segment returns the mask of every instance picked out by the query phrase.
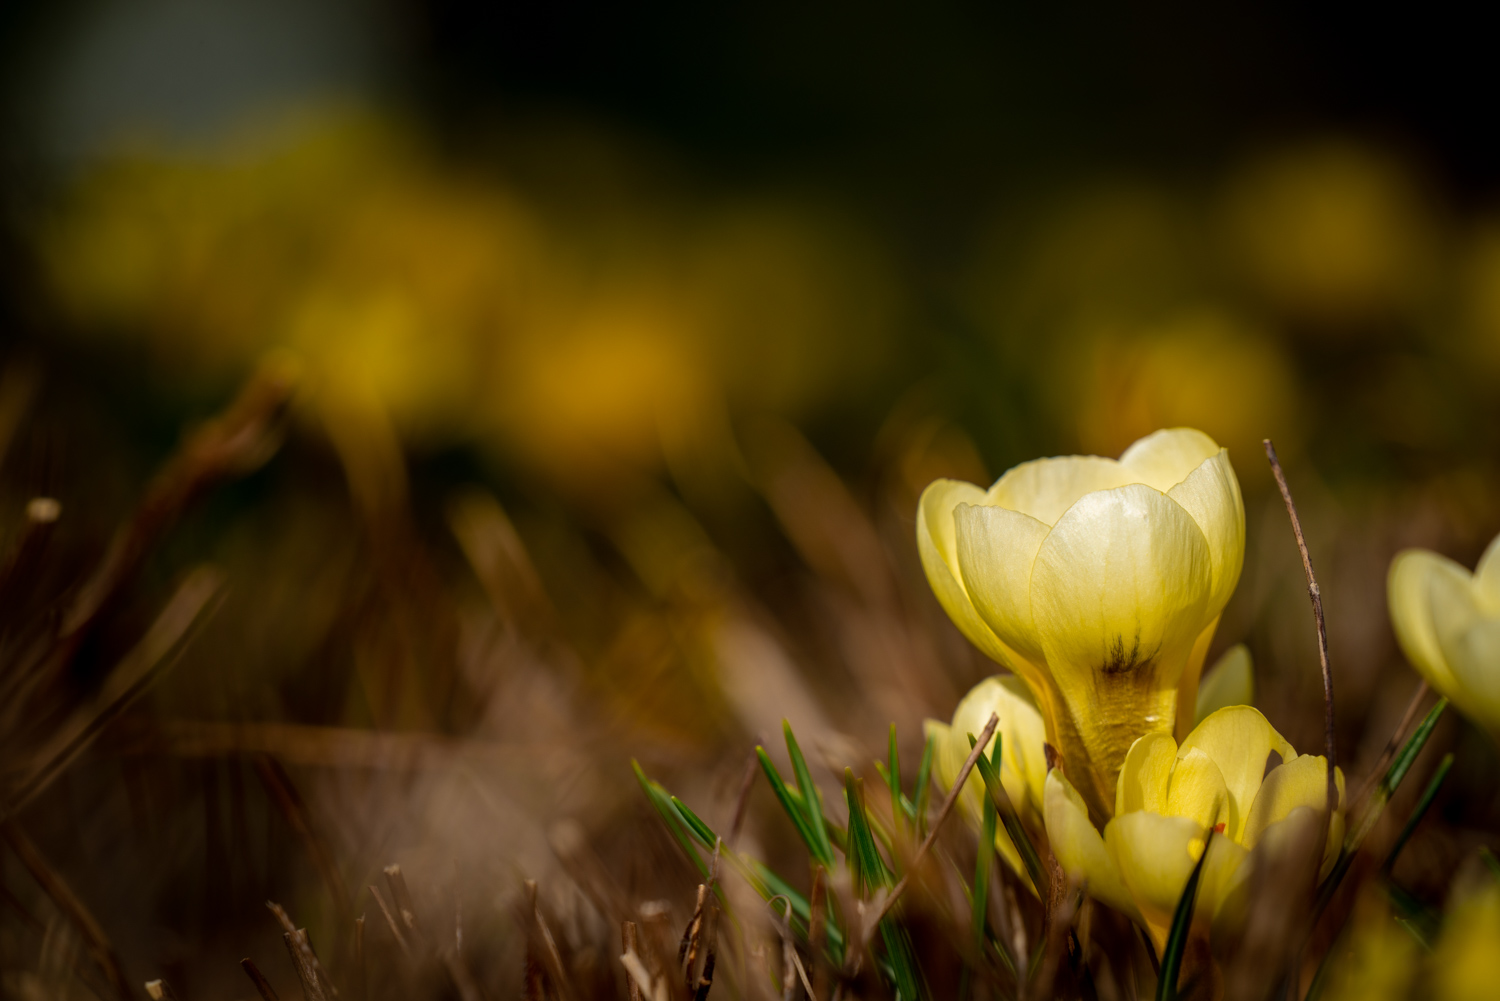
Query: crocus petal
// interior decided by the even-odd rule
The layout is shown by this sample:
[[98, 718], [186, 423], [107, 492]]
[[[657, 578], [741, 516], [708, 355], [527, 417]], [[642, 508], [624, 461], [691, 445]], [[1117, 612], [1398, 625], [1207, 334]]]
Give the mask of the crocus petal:
[[1286, 858], [1288, 853], [1305, 853], [1310, 849], [1321, 834], [1324, 846], [1319, 878], [1325, 877], [1332, 869], [1343, 841], [1345, 826], [1342, 814], [1335, 813], [1330, 823], [1324, 824], [1323, 803], [1314, 806], [1304, 804], [1293, 808], [1281, 819], [1268, 825], [1260, 834], [1252, 852], [1252, 859]]
[[929, 584], [942, 607], [963, 635], [996, 663], [1009, 665], [1008, 651], [981, 618], [971, 602], [962, 582], [959, 570], [953, 512], [957, 504], [982, 502], [985, 492], [972, 484], [940, 478], [929, 485], [920, 497], [917, 521], [917, 537], [920, 559]]
[[1172, 768], [1165, 812], [1170, 815], [1188, 817], [1204, 828], [1212, 828], [1221, 823], [1230, 824], [1232, 811], [1225, 781], [1217, 764], [1198, 748], [1191, 748], [1179, 757]]
[[1205, 613], [1210, 583], [1210, 563], [1204, 535], [1182, 507], [1150, 486], [1133, 484], [1084, 496], [1061, 518], [1039, 548], [1033, 570], [1031, 595], [1034, 620], [1051, 674], [1066, 702], [1104, 789], [1110, 789], [1131, 743], [1145, 731], [1171, 732], [1179, 683], [1195, 639], [1209, 618]]
[[1245, 542], [1245, 516], [1240, 488], [1226, 450], [1221, 449], [1166, 492], [1192, 516], [1207, 540], [1213, 568], [1213, 596], [1210, 602], [1210, 614], [1217, 615], [1226, 605], [1236, 586], [1241, 572]]
[[1163, 814], [1167, 813], [1167, 795], [1172, 769], [1176, 760], [1177, 744], [1169, 735], [1157, 732], [1145, 734], [1133, 743], [1122, 764], [1116, 787], [1115, 815], [1144, 810]]
[[1474, 585], [1476, 593], [1476, 600], [1485, 615], [1491, 617], [1500, 617], [1500, 536], [1497, 536], [1488, 546], [1477, 564], [1474, 574]]
[[1477, 600], [1477, 589], [1471, 581], [1457, 579], [1453, 574], [1433, 573], [1428, 580], [1431, 621], [1441, 654], [1457, 686], [1452, 700], [1458, 707], [1492, 730], [1500, 729], [1500, 618], [1485, 616]]
[[[1278, 766], [1269, 772], [1259, 790], [1244, 825], [1241, 843], [1253, 849], [1269, 826], [1285, 819], [1295, 809], [1306, 806], [1320, 811], [1327, 808], [1327, 759], [1320, 755], [1302, 755]], [[1343, 803], [1344, 787], [1342, 770], [1334, 769], [1340, 809]]]
[[1217, 710], [1230, 706], [1252, 704], [1254, 695], [1253, 661], [1247, 647], [1242, 644], [1237, 644], [1224, 653], [1201, 681], [1196, 702], [1195, 725]]
[[1183, 817], [1171, 817], [1142, 811], [1115, 817], [1109, 822], [1104, 835], [1105, 844], [1160, 953], [1176, 906], [1193, 868], [1205, 847], [1205, 829], [1190, 819]]
[[1129, 470], [1132, 482], [1140, 482], [1154, 487], [1164, 493], [1183, 481], [1206, 460], [1222, 451], [1217, 443], [1207, 434], [1191, 428], [1173, 428], [1159, 430], [1136, 441], [1120, 457], [1119, 464]]
[[1204, 663], [1218, 626], [1219, 617], [1215, 617], [1203, 630], [1195, 641], [1178, 686], [1175, 728], [1175, 736], [1179, 742], [1184, 739], [1199, 720], [1196, 715], [1197, 697]]
[[1269, 755], [1274, 751], [1286, 762], [1297, 758], [1295, 750], [1269, 723], [1258, 710], [1247, 706], [1231, 706], [1212, 713], [1189, 734], [1179, 750], [1179, 758], [1194, 748], [1200, 750], [1217, 764], [1225, 781], [1231, 804], [1230, 818], [1225, 831], [1234, 841], [1243, 842], [1243, 827], [1260, 787]]
[[[967, 734], [980, 734], [992, 713], [999, 717], [996, 733], [987, 746], [986, 753], [992, 754], [996, 739], [1001, 741], [1001, 779], [1003, 787], [1023, 817], [1040, 815], [1046, 771], [1044, 723], [1035, 701], [1025, 683], [1013, 676], [996, 676], [984, 680], [967, 694], [956, 709], [950, 733], [953, 773], [945, 777], [945, 785], [951, 786], [954, 775], [970, 751]], [[968, 785], [976, 802], [982, 802], [983, 782], [976, 769], [971, 775]]]
[[1455, 562], [1430, 551], [1413, 549], [1403, 551], [1394, 558], [1388, 576], [1388, 605], [1396, 637], [1405, 655], [1435, 690], [1451, 699], [1457, 694], [1457, 685], [1440, 647], [1432, 620], [1431, 585], [1435, 579], [1445, 579], [1456, 585], [1470, 586], [1470, 573]]
[[1042, 653], [1033, 622], [1030, 598], [1032, 568], [1037, 552], [1051, 528], [1033, 517], [1001, 506], [961, 504], [954, 510], [958, 566], [964, 586], [976, 611], [992, 631], [1006, 644], [1031, 659], [1041, 661]]
[[1080, 498], [1091, 492], [1111, 489], [1135, 481], [1135, 477], [1114, 460], [1095, 456], [1066, 456], [1040, 459], [1023, 463], [1006, 472], [990, 489], [984, 503], [1001, 506], [1027, 515], [1051, 527]]
[[1054, 856], [1071, 879], [1086, 882], [1090, 895], [1126, 915], [1139, 920], [1139, 916], [1131, 895], [1121, 878], [1120, 872], [1103, 839], [1091, 821], [1084, 800], [1057, 768], [1047, 774], [1045, 785], [1045, 820], [1048, 837]]

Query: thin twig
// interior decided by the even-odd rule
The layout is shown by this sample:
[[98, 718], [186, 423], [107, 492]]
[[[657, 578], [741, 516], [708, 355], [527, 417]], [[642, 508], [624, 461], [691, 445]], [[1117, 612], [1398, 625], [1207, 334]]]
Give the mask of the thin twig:
[[863, 934], [866, 941], [906, 888], [912, 873], [915, 872], [936, 838], [943, 823], [951, 811], [980, 755], [986, 748], [998, 725], [998, 715], [993, 712], [960, 770], [954, 783], [939, 810], [938, 815], [928, 834], [919, 847], [902, 878], [886, 897], [872, 918], [866, 922]]
[[1325, 699], [1325, 750], [1327, 765], [1327, 810], [1330, 817], [1337, 808], [1338, 800], [1336, 780], [1335, 719], [1333, 687], [1328, 651], [1327, 633], [1320, 589], [1316, 580], [1295, 504], [1271, 439], [1264, 439], [1263, 444], [1272, 470], [1287, 509], [1306, 576], [1309, 596], [1314, 614]]
[[309, 960], [310, 951], [307, 947], [304, 935], [300, 929], [283, 932], [283, 939], [287, 950], [302, 986], [304, 1001], [326, 1001], [317, 970]]
[[[637, 925], [632, 921], [627, 920], [622, 922], [622, 954], [633, 956], [637, 954]], [[640, 985], [634, 976], [627, 976], [630, 1001], [644, 1001], [644, 996]]]
[[145, 982], [144, 987], [149, 997], [154, 1001], [179, 1001], [179, 997], [164, 978]]
[[313, 951], [305, 929], [296, 927], [283, 907], [275, 902], [267, 901], [266, 905], [283, 928], [289, 949], [295, 947], [294, 963], [298, 965], [299, 976], [306, 969], [311, 976], [319, 997], [308, 996], [308, 1001], [321, 1001], [328, 996], [338, 997], [339, 993]]

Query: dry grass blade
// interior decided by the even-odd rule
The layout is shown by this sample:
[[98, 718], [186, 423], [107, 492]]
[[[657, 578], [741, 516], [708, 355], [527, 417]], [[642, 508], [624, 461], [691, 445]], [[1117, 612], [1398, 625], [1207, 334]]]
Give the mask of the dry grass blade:
[[1369, 795], [1383, 776], [1414, 723], [1422, 702], [1430, 690], [1424, 679], [1419, 684], [1385, 747], [1354, 796], [1349, 798], [1348, 805], [1351, 811]]
[[44, 790], [73, 761], [135, 700], [160, 673], [157, 668], [170, 665], [169, 655], [181, 649], [183, 639], [195, 622], [201, 621], [205, 607], [221, 591], [222, 575], [211, 567], [200, 567], [189, 574], [136, 646], [117, 664], [90, 705], [76, 711], [33, 756], [31, 769], [8, 798], [4, 816], [11, 817]]
[[403, 872], [398, 864], [391, 864], [383, 869], [394, 903], [405, 927], [412, 933], [414, 940], [420, 941], [422, 937], [416, 918], [415, 908]]
[[570, 987], [566, 972], [556, 942], [541, 912], [538, 900], [537, 884], [530, 879], [524, 882], [524, 891], [530, 936], [541, 948], [542, 962], [557, 994], [566, 1001], [570, 1001], [575, 995]]
[[18, 858], [43, 890], [83, 937], [92, 956], [118, 997], [124, 1001], [134, 1001], [134, 996], [128, 987], [123, 968], [111, 942], [94, 916], [14, 821], [5, 821], [0, 826], [0, 832]]
[[992, 713], [959, 772], [926, 837], [921, 844], [902, 878], [884, 899], [872, 917], [865, 924], [859, 940], [867, 944], [875, 929], [907, 887], [912, 873], [916, 871], [934, 842], [944, 822], [951, 811], [976, 764], [980, 754], [984, 752], [998, 725], [998, 715]]
[[302, 986], [304, 1001], [327, 1001], [327, 997], [321, 986], [317, 970], [309, 959], [310, 951], [306, 946], [304, 936], [300, 929], [282, 933], [287, 950]]
[[145, 982], [144, 987], [149, 997], [154, 1001], [179, 1001], [177, 994], [173, 991], [168, 982], [162, 979]]
[[387, 904], [377, 887], [372, 884], [367, 887], [380, 909], [394, 938], [404, 954], [409, 960], [412, 956], [412, 950], [406, 938], [391, 909]]
[[1314, 614], [1325, 699], [1325, 751], [1327, 766], [1327, 811], [1330, 817], [1338, 805], [1338, 794], [1335, 774], [1336, 762], [1334, 697], [1325, 620], [1320, 588], [1317, 582], [1295, 504], [1272, 441], [1265, 439], [1263, 444], [1276, 481], [1289, 515], [1306, 576], [1308, 592]]
[[266, 905], [281, 925], [287, 938], [289, 948], [295, 946], [296, 952], [293, 963], [298, 967], [299, 976], [303, 975], [303, 969], [309, 972], [318, 991], [318, 998], [309, 995], [307, 1001], [326, 1001], [326, 996], [331, 994], [335, 999], [339, 994], [312, 949], [305, 930], [295, 926], [284, 909], [279, 904], [268, 901]]
[[[634, 921], [622, 921], [622, 951], [621, 960], [627, 971], [627, 981], [630, 1001], [643, 1001], [644, 995], [641, 983], [645, 983], [645, 991], [650, 989], [649, 977], [638, 978], [625, 957], [637, 957], [638, 939], [638, 929]], [[640, 965], [638, 957], [635, 965]]]
[[332, 899], [342, 922], [352, 921], [352, 908], [349, 893], [327, 842], [312, 822], [306, 806], [290, 777], [280, 763], [270, 756], [262, 756], [255, 759], [256, 771], [268, 795], [301, 842], [318, 871]]
[[363, 913], [356, 920], [354, 925], [353, 960], [353, 974], [354, 982], [353, 995], [354, 1001], [367, 1001], [368, 995], [368, 986], [364, 939], [365, 925], [365, 917]]
[[247, 975], [252, 982], [263, 1001], [280, 1001], [278, 994], [253, 961], [248, 957], [241, 960], [241, 965]]

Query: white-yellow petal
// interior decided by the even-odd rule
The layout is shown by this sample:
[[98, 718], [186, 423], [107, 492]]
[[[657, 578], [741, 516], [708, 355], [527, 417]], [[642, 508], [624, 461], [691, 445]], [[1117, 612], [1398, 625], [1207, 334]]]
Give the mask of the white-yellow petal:
[[1220, 449], [1167, 492], [1169, 497], [1181, 505], [1195, 520], [1208, 543], [1213, 569], [1213, 597], [1210, 603], [1210, 613], [1216, 615], [1224, 608], [1236, 587], [1242, 568], [1245, 543], [1245, 516], [1240, 488], [1226, 450]]
[[1170, 735], [1157, 732], [1143, 735], [1132, 744], [1122, 764], [1116, 787], [1115, 816], [1142, 810], [1163, 814], [1167, 813], [1167, 799], [1172, 769], [1176, 761], [1177, 745]]
[[985, 493], [977, 486], [959, 481], [939, 479], [926, 488], [920, 498], [917, 521], [917, 537], [919, 556], [929, 584], [943, 609], [966, 638], [997, 663], [1009, 665], [1008, 652], [976, 611], [962, 582], [958, 565], [956, 532], [952, 513], [958, 504], [982, 501]]
[[1476, 602], [1487, 617], [1500, 617], [1500, 534], [1489, 544], [1477, 565], [1474, 574], [1474, 582]]
[[1090, 895], [1133, 919], [1140, 920], [1130, 893], [1123, 882], [1119, 870], [1102, 837], [1089, 818], [1087, 807], [1078, 793], [1058, 769], [1047, 774], [1045, 786], [1045, 820], [1048, 837], [1054, 856], [1071, 879], [1086, 883]]
[[1030, 595], [1032, 569], [1037, 552], [1050, 530], [1049, 526], [1028, 515], [1002, 507], [962, 503], [954, 510], [958, 567], [965, 588], [974, 607], [989, 628], [1007, 645], [1036, 661], [1043, 655], [1033, 622]]
[[1476, 600], [1478, 589], [1472, 581], [1459, 581], [1454, 574], [1433, 573], [1428, 582], [1432, 625], [1439, 649], [1456, 685], [1453, 700], [1458, 707], [1492, 730], [1500, 730], [1500, 618], [1486, 616]]
[[1105, 829], [1105, 844], [1159, 952], [1177, 904], [1193, 869], [1205, 846], [1205, 829], [1188, 818], [1167, 816], [1141, 811], [1118, 816], [1111, 820]]
[[1165, 493], [1184, 480], [1206, 460], [1222, 451], [1217, 443], [1207, 434], [1192, 428], [1173, 428], [1159, 430], [1136, 441], [1121, 455], [1119, 463], [1131, 473], [1131, 482], [1145, 483]]
[[1001, 506], [1027, 515], [1051, 527], [1079, 499], [1091, 492], [1111, 489], [1134, 481], [1134, 476], [1114, 460], [1095, 456], [1064, 456], [1028, 461], [1010, 469], [991, 487], [984, 503]]
[[1236, 644], [1223, 654], [1202, 679], [1196, 701], [1195, 725], [1217, 710], [1231, 706], [1252, 704], [1254, 696], [1254, 679], [1252, 658], [1245, 644]]
[[[1046, 771], [1044, 722], [1035, 701], [1025, 683], [1013, 676], [995, 676], [980, 682], [960, 702], [947, 735], [950, 750], [946, 758], [953, 770], [943, 778], [948, 787], [970, 751], [967, 735], [971, 733], [978, 737], [992, 713], [1000, 717], [996, 732], [986, 747], [986, 754], [992, 754], [996, 740], [1001, 741], [1001, 782], [1023, 818], [1040, 817]], [[982, 803], [983, 784], [976, 768], [970, 777], [966, 794], [977, 805]]]
[[1435, 690], [1451, 699], [1455, 697], [1457, 686], [1451, 670], [1444, 658], [1437, 637], [1432, 617], [1431, 589], [1434, 579], [1443, 579], [1455, 585], [1471, 586], [1471, 574], [1453, 561], [1426, 550], [1411, 549], [1399, 552], [1392, 562], [1388, 576], [1388, 605], [1396, 637], [1405, 655]]
[[[1308, 807], [1321, 812], [1327, 808], [1327, 759], [1320, 755], [1307, 754], [1284, 763], [1268, 772], [1257, 794], [1245, 823], [1241, 843], [1251, 848], [1258, 844], [1268, 827], [1285, 819], [1298, 807]], [[1335, 774], [1338, 797], [1338, 808], [1343, 809], [1344, 781], [1342, 771], [1336, 768]]]
[[1231, 706], [1212, 713], [1189, 734], [1179, 749], [1179, 757], [1196, 748], [1206, 754], [1218, 767], [1224, 779], [1231, 803], [1230, 819], [1225, 832], [1235, 841], [1242, 842], [1243, 827], [1261, 785], [1269, 755], [1274, 751], [1286, 762], [1297, 758], [1295, 750], [1269, 723], [1258, 710], [1247, 706]]
[[1198, 748], [1190, 748], [1178, 758], [1172, 769], [1167, 793], [1165, 814], [1188, 817], [1204, 828], [1213, 828], [1222, 823], [1228, 826], [1234, 819], [1225, 781], [1217, 764]]
[[1182, 507], [1150, 486], [1134, 484], [1084, 496], [1061, 518], [1040, 547], [1033, 569], [1031, 594], [1034, 622], [1052, 676], [1067, 703], [1094, 768], [1111, 784], [1132, 742], [1145, 731], [1171, 732], [1175, 717], [1177, 688], [1196, 637], [1212, 617], [1206, 613], [1211, 587], [1210, 559], [1202, 531]]

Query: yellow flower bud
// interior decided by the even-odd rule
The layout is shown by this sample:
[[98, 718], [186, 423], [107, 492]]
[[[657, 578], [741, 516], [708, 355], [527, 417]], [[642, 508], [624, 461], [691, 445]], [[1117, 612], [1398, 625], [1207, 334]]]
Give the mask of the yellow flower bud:
[[1184, 734], [1193, 716], [1199, 672], [1219, 616], [1237, 582], [1244, 557], [1244, 511], [1239, 486], [1226, 452], [1199, 430], [1175, 429], [1157, 432], [1133, 444], [1118, 460], [1079, 456], [1034, 460], [1011, 469], [987, 491], [968, 483], [940, 479], [929, 486], [919, 502], [917, 540], [927, 578], [950, 617], [977, 647], [1027, 681], [1042, 712], [1049, 742], [1058, 748], [1096, 818], [1108, 818], [1110, 793], [1127, 750], [1142, 733]]
[[[1045, 823], [1053, 853], [1070, 878], [1085, 884], [1090, 895], [1140, 922], [1161, 952], [1179, 899], [1197, 860], [1208, 852], [1198, 889], [1197, 914], [1209, 924], [1249, 874], [1244, 864], [1259, 843], [1273, 843], [1290, 827], [1314, 822], [1327, 803], [1326, 758], [1299, 754], [1253, 707], [1233, 706], [1215, 711], [1194, 729], [1180, 745], [1168, 734], [1148, 733], [1131, 745], [1116, 783], [1114, 817], [1100, 831], [1090, 819], [1082, 798], [1060, 769], [1047, 775], [1044, 796]], [[1343, 836], [1343, 774], [1335, 770], [1340, 803], [1328, 828], [1324, 856], [1325, 869], [1333, 863]], [[1282, 762], [1267, 774], [1264, 768], [1272, 751]]]
[[1455, 562], [1430, 551], [1414, 549], [1400, 552], [1392, 562], [1388, 579], [1389, 608], [1396, 635], [1405, 654], [1433, 688], [1446, 697], [1458, 709], [1500, 741], [1500, 536], [1492, 541], [1472, 574]]
[[[969, 692], [957, 707], [951, 725], [930, 719], [925, 722], [926, 735], [934, 742], [933, 772], [939, 786], [950, 790], [971, 750], [967, 735], [979, 735], [993, 712], [1000, 720], [984, 752], [992, 756], [996, 740], [1001, 742], [1000, 781], [1025, 826], [1035, 831], [1042, 830], [1042, 805], [1046, 771], [1043, 718], [1027, 685], [1014, 677], [999, 676], [986, 679]], [[978, 769], [971, 772], [959, 803], [972, 820], [979, 823], [985, 791]], [[996, 849], [1024, 882], [1030, 882], [1020, 856], [1004, 827], [997, 827]]]

